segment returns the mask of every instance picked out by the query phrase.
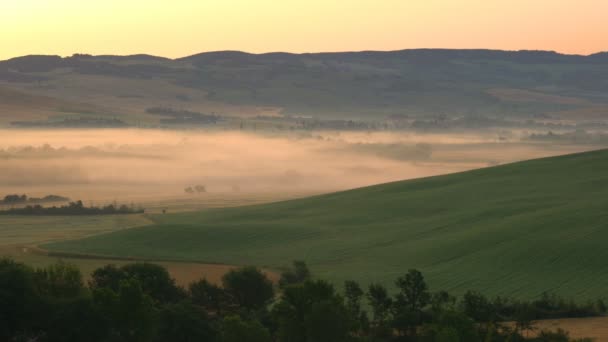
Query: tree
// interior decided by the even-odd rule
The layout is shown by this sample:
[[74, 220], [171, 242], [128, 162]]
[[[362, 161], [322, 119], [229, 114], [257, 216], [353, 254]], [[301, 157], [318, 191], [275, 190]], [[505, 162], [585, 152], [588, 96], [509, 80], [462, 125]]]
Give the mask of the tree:
[[395, 283], [400, 291], [397, 295], [394, 307], [393, 327], [403, 334], [407, 331], [412, 336], [416, 335], [416, 327], [423, 323], [423, 316], [422, 309], [428, 305], [431, 297], [428, 291], [428, 287], [421, 273], [411, 268], [406, 275], [397, 279]]
[[209, 311], [213, 311], [219, 315], [221, 315], [224, 307], [228, 306], [228, 297], [224, 290], [220, 287], [211, 283], [205, 279], [201, 279], [201, 280], [194, 282], [189, 285], [189, 293], [193, 303], [202, 307]]
[[257, 321], [246, 321], [237, 316], [227, 316], [221, 321], [220, 338], [220, 342], [271, 342], [272, 340], [269, 331]]
[[486, 297], [481, 294], [477, 292], [471, 291], [467, 291], [463, 296], [461, 303], [460, 302], [461, 309], [465, 314], [473, 319], [478, 322], [490, 322], [494, 321], [495, 316], [494, 311], [491, 304]]
[[515, 324], [516, 328], [522, 335], [525, 331], [527, 333], [535, 329], [533, 319], [534, 321], [535, 314], [534, 309], [530, 305], [524, 304], [520, 306], [520, 307], [516, 313], [515, 318]]
[[350, 327], [350, 322], [348, 313], [341, 298], [335, 296], [329, 300], [313, 303], [308, 314], [305, 321], [307, 341], [322, 342], [336, 342], [345, 341], [349, 335]]
[[26, 341], [28, 336], [33, 338], [38, 335], [44, 309], [42, 301], [36, 290], [34, 279], [34, 273], [31, 268], [8, 259], [0, 259], [0, 341], [10, 341], [18, 335], [22, 336]]
[[181, 342], [213, 341], [218, 333], [212, 328], [211, 323], [205, 311], [198, 307], [187, 301], [183, 301], [175, 304], [169, 304], [162, 308], [159, 315], [158, 332], [155, 341], [162, 342], [168, 341]]
[[117, 293], [107, 288], [101, 288], [93, 290], [93, 300], [99, 309], [102, 316], [111, 328], [111, 335], [119, 340], [137, 342], [146, 342], [151, 340], [155, 334], [156, 320], [156, 310], [154, 306], [154, 301], [142, 290], [142, 286], [137, 279], [122, 280]]
[[238, 269], [234, 269], [225, 274], [222, 279], [223, 286], [227, 294], [231, 296], [240, 307], [250, 310], [255, 310], [263, 308], [274, 296], [274, 291], [272, 282], [268, 279], [266, 275], [257, 268], [252, 266], [249, 266]]
[[76, 297], [84, 291], [84, 284], [80, 270], [75, 265], [59, 262], [58, 263], [36, 270], [35, 277], [37, 287], [40, 294], [50, 297], [59, 298], [71, 298]]
[[430, 303], [433, 313], [436, 314], [446, 310], [451, 310], [455, 309], [456, 299], [455, 297], [451, 296], [448, 292], [444, 291], [440, 291], [432, 294], [431, 296]]
[[396, 301], [398, 306], [403, 306], [412, 311], [418, 312], [428, 305], [431, 297], [428, 291], [428, 287], [421, 272], [412, 268], [406, 275], [397, 279], [395, 284], [399, 288], [400, 292], [397, 296]]
[[45, 328], [45, 336], [44, 341], [49, 342], [79, 342], [83, 341], [92, 342], [99, 342], [106, 341], [110, 331], [110, 327], [99, 309], [95, 304], [89, 294], [81, 294], [74, 298], [52, 300], [51, 309], [47, 317], [48, 324]]
[[302, 283], [307, 280], [310, 279], [311, 275], [310, 271], [304, 261], [294, 261], [292, 269], [288, 269], [281, 273], [281, 277], [279, 281], [279, 287], [283, 288], [289, 285]]
[[344, 288], [344, 293], [346, 301], [346, 307], [352, 322], [354, 323], [354, 328], [357, 330], [362, 330], [367, 331], [369, 327], [368, 317], [366, 312], [361, 310], [361, 301], [364, 295], [364, 291], [363, 291], [358, 283], [354, 281], [345, 281]]
[[393, 333], [392, 332], [388, 324], [388, 322], [391, 317], [391, 309], [393, 304], [393, 300], [389, 295], [387, 289], [383, 286], [379, 284], [371, 284], [368, 289], [367, 298], [372, 311], [371, 332], [373, 336], [379, 338], [389, 336]]
[[345, 295], [347, 308], [353, 313], [359, 314], [361, 308], [361, 300], [364, 294], [364, 293], [360, 286], [357, 282], [351, 280], [347, 280], [344, 284], [344, 293]]
[[177, 302], [185, 297], [185, 291], [177, 286], [174, 279], [170, 275], [168, 271], [162, 266], [150, 263], [134, 263], [125, 265], [121, 269], [126, 277], [126, 279], [137, 279], [142, 288], [143, 292], [147, 294], [152, 298], [160, 303]]
[[301, 284], [297, 284], [286, 287], [279, 301], [273, 308], [272, 314], [277, 326], [277, 334], [280, 341], [298, 342], [315, 341], [340, 341], [349, 331], [350, 326], [349, 317], [343, 298], [338, 295], [330, 283], [320, 280], [314, 281], [308, 280]]
[[27, 196], [25, 195], [21, 195], [14, 194], [10, 195], [6, 195], [3, 200], [4, 203], [7, 204], [23, 203], [27, 201]]
[[480, 341], [480, 338], [473, 320], [462, 313], [451, 310], [443, 310], [438, 316], [434, 323], [423, 326], [422, 336], [430, 341], [463, 342], [473, 342]]
[[97, 269], [92, 273], [91, 278], [88, 285], [92, 288], [107, 288], [113, 290], [114, 292], [118, 292], [121, 281], [127, 279], [127, 274], [121, 269], [112, 264], [110, 264], [103, 267]]

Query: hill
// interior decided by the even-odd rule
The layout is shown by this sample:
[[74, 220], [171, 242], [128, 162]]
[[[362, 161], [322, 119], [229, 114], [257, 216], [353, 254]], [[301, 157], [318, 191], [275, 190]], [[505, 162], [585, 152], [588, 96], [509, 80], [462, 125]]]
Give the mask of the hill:
[[173, 260], [192, 260], [242, 265], [249, 264], [279, 268], [296, 259], [306, 260], [319, 275], [337, 282], [352, 278], [367, 283], [374, 281], [388, 283], [411, 268], [422, 269], [433, 288], [459, 293], [473, 288], [483, 293], [532, 297], [548, 290], [578, 299], [604, 297], [607, 292], [604, 285], [608, 278], [608, 249], [604, 248], [608, 237], [608, 175], [608, 150], [534, 160], [455, 174], [386, 184], [320, 196], [271, 204], [168, 215], [153, 216], [154, 225], [115, 232], [74, 241], [59, 242], [43, 246], [54, 251]]
[[602, 53], [587, 56], [565, 55], [547, 51], [511, 51], [421, 49], [417, 50], [298, 54], [280, 53], [252, 54], [235, 51], [208, 52], [174, 60], [146, 55], [120, 56], [102, 56], [76, 55], [64, 58], [57, 56], [25, 56], [0, 62], [0, 85], [38, 95], [83, 103], [105, 108], [109, 115], [138, 116], [136, 122], [146, 121], [145, 108], [162, 106], [208, 113], [214, 112], [224, 115], [266, 115], [276, 113], [324, 118], [383, 119], [395, 114], [415, 117], [460, 116], [509, 117], [526, 118], [560, 116], [554, 113], [566, 112], [570, 118], [584, 119], [583, 115], [576, 115], [577, 110], [606, 112], [608, 102], [608, 54]]

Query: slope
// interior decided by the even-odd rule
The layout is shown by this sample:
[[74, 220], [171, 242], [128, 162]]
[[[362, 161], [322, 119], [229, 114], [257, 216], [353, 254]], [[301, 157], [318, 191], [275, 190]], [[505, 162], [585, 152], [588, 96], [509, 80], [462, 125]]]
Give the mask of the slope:
[[52, 243], [44, 248], [71, 252], [143, 257], [154, 259], [187, 260], [280, 267], [295, 259], [305, 259], [319, 275], [337, 282], [352, 278], [367, 283], [377, 281], [390, 285], [396, 277], [413, 267], [425, 272], [432, 287], [459, 292], [474, 288], [485, 293], [529, 297], [548, 291], [579, 298], [599, 297], [607, 294], [604, 284], [608, 279], [608, 209], [608, 150], [593, 152], [541, 159], [448, 175], [386, 184], [326, 195], [265, 205], [156, 216], [155, 225], [91, 237], [81, 240]]

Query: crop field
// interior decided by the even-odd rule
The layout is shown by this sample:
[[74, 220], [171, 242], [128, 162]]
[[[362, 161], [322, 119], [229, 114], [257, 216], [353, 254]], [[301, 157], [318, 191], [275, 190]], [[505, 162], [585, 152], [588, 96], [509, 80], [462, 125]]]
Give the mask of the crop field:
[[508, 295], [523, 298], [536, 297], [545, 290], [581, 300], [606, 296], [605, 282], [608, 278], [608, 251], [605, 247], [608, 233], [608, 174], [601, 171], [608, 169], [608, 151], [604, 150], [517, 163], [448, 175], [386, 184], [326, 195], [270, 204], [151, 216], [155, 224], [76, 240], [51, 243], [43, 246], [54, 251], [178, 261], [190, 261], [239, 265], [252, 264], [275, 269], [286, 265], [295, 259], [305, 260], [316, 274], [338, 284], [347, 279], [355, 279], [363, 283], [378, 282], [391, 285], [395, 278], [414, 267], [423, 271], [433, 289], [443, 289], [459, 294], [468, 289], [478, 290], [488, 295]]
[[[122, 265], [135, 261], [129, 260], [95, 258], [85, 255], [80, 256], [56, 255], [49, 253], [36, 247], [39, 243], [61, 240], [67, 240], [144, 225], [152, 223], [145, 215], [118, 215], [112, 216], [29, 217], [25, 216], [0, 216], [0, 257], [8, 257], [36, 268], [45, 266], [61, 261], [77, 265], [86, 277], [96, 269], [108, 264]], [[191, 282], [204, 277], [213, 282], [219, 283], [223, 274], [235, 267], [230, 265], [195, 263], [173, 262], [165, 262], [161, 261], [156, 263], [165, 266], [180, 285], [186, 286]], [[266, 271], [272, 280], [277, 280], [277, 276], [274, 272]]]
[[115, 216], [46, 216], [42, 217], [20, 216], [0, 216], [0, 245], [32, 245], [51, 241], [72, 239], [107, 232], [150, 224], [151, 221], [143, 215], [119, 215]]

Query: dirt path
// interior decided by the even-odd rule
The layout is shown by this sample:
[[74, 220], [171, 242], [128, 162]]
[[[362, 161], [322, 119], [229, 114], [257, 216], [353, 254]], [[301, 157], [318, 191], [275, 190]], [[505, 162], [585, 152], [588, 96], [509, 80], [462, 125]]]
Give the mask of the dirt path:
[[535, 326], [538, 332], [543, 329], [552, 330], [556, 330], [560, 328], [569, 332], [571, 338], [592, 338], [596, 342], [608, 342], [608, 317], [591, 317], [589, 318], [577, 318], [559, 319], [543, 320], [535, 322]]

